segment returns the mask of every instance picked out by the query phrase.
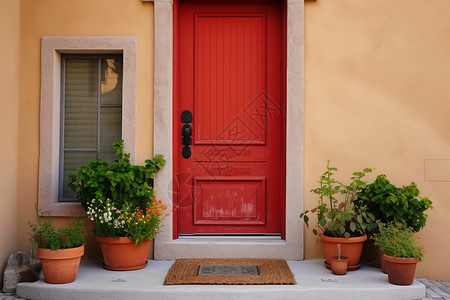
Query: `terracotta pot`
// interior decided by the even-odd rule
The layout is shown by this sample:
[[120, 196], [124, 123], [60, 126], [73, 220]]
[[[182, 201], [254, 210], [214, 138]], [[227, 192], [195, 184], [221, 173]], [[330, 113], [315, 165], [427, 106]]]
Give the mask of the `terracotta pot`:
[[331, 257], [338, 255], [338, 249], [337, 244], [341, 244], [341, 256], [348, 257], [348, 265], [347, 270], [352, 271], [358, 269], [360, 265], [360, 260], [362, 249], [364, 242], [367, 238], [367, 235], [359, 237], [341, 238], [334, 237], [330, 237], [320, 234], [321, 243], [326, 259], [325, 264], [328, 269], [331, 269], [331, 265], [329, 263]]
[[337, 256], [333, 256], [335, 257], [330, 258], [330, 262], [332, 273], [336, 275], [345, 275], [347, 271], [348, 263], [348, 258], [343, 256], [342, 255], [339, 259]]
[[361, 261], [370, 266], [376, 268], [381, 268], [381, 258], [382, 254], [378, 247], [374, 245], [374, 241], [373, 240], [368, 238], [364, 243], [361, 256]]
[[386, 274], [388, 273], [387, 270], [387, 266], [384, 256], [384, 255], [380, 250], [381, 260], [381, 266], [382, 272]]
[[103, 256], [104, 264], [104, 268], [109, 270], [122, 271], [142, 269], [147, 265], [147, 260], [149, 249], [152, 243], [152, 240], [144, 241], [139, 248], [130, 238], [124, 237], [115, 238], [111, 237], [101, 237], [99, 236], [95, 238], [100, 244]]
[[58, 284], [69, 283], [75, 281], [81, 258], [84, 253], [84, 245], [74, 248], [54, 250], [38, 248], [38, 255], [41, 261], [44, 277], [45, 282], [49, 283]]
[[414, 280], [415, 271], [417, 263], [419, 260], [419, 258], [410, 258], [394, 257], [383, 254], [383, 258], [386, 264], [388, 275], [388, 281], [393, 284], [400, 285], [411, 285]]

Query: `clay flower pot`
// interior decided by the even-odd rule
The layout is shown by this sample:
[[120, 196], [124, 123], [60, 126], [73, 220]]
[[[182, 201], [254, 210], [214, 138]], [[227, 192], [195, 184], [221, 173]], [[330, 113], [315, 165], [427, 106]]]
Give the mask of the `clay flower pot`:
[[387, 266], [384, 255], [380, 250], [381, 260], [381, 266], [382, 272], [386, 274], [388, 273], [387, 270]]
[[360, 261], [362, 249], [364, 242], [367, 238], [367, 235], [359, 237], [341, 238], [335, 237], [331, 237], [320, 234], [321, 243], [326, 259], [325, 264], [328, 269], [331, 269], [330, 261], [332, 257], [338, 255], [338, 251], [337, 244], [341, 244], [341, 256], [344, 256], [348, 258], [348, 265], [347, 270], [352, 271], [358, 269], [360, 265]]
[[335, 256], [331, 258], [330, 257], [330, 262], [332, 273], [336, 275], [345, 275], [347, 271], [348, 263], [348, 258], [344, 256], [339, 257]]
[[411, 285], [414, 280], [415, 271], [417, 263], [419, 260], [419, 258], [410, 258], [394, 257], [383, 254], [383, 258], [385, 262], [387, 269], [388, 277], [388, 281], [393, 284], [400, 285]]
[[58, 284], [69, 283], [75, 281], [81, 258], [84, 253], [84, 245], [74, 248], [54, 250], [38, 248], [38, 255], [41, 261], [44, 277], [45, 282], [49, 283]]
[[375, 268], [381, 268], [381, 260], [382, 254], [378, 247], [374, 245], [374, 241], [373, 240], [368, 238], [364, 243], [363, 250], [362, 248], [361, 261], [362, 261], [368, 265]]
[[97, 236], [96, 239], [100, 244], [103, 256], [104, 263], [103, 267], [109, 270], [122, 271], [142, 269], [147, 265], [147, 258], [150, 247], [152, 243], [152, 240], [143, 241], [139, 248], [129, 237], [120, 237], [118, 238]]

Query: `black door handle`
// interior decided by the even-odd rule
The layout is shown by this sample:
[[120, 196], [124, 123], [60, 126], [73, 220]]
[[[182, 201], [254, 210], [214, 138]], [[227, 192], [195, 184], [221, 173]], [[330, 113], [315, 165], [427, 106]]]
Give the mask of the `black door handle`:
[[182, 146], [183, 144], [182, 154], [183, 158], [187, 159], [191, 157], [191, 150], [190, 145], [192, 145], [192, 128], [190, 124], [188, 123], [192, 123], [192, 112], [188, 110], [186, 110], [182, 112], [181, 117], [181, 122], [186, 124], [183, 125], [181, 135], [182, 133]]

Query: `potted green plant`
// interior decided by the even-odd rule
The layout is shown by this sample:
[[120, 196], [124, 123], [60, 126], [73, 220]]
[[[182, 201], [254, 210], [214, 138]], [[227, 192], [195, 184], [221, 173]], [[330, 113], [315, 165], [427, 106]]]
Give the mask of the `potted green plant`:
[[425, 211], [432, 208], [432, 202], [426, 197], [420, 198], [420, 192], [415, 183], [413, 182], [408, 186], [397, 187], [389, 182], [385, 174], [377, 176], [376, 180], [372, 183], [367, 185], [358, 192], [355, 204], [358, 207], [366, 207], [369, 212], [378, 220], [384, 223], [395, 222], [403, 226], [412, 228], [413, 232], [417, 232], [425, 226], [428, 216]]
[[148, 252], [156, 233], [160, 227], [167, 208], [160, 200], [156, 201], [156, 194], [152, 186], [154, 175], [164, 166], [165, 161], [162, 155], [157, 155], [151, 160], [145, 160], [146, 166], [132, 165], [129, 159], [131, 154], [123, 152], [123, 140], [112, 144], [116, 150], [117, 161], [110, 163], [102, 159], [91, 161], [89, 165], [80, 167], [75, 174], [70, 176], [69, 186], [75, 191], [90, 220], [94, 221], [94, 231], [101, 246], [105, 268], [112, 270], [134, 270], [144, 268], [147, 263]]
[[[319, 196], [318, 205], [311, 210], [312, 213], [317, 213], [317, 226], [321, 233], [314, 229], [312, 230], [315, 235], [319, 234], [326, 259], [325, 263], [328, 269], [330, 267], [329, 262], [332, 257], [337, 255], [337, 244], [341, 244], [342, 249], [341, 255], [348, 257], [348, 270], [354, 270], [358, 268], [363, 244], [367, 237], [366, 232], [374, 230], [378, 225], [374, 216], [363, 206], [355, 206], [354, 201], [358, 192], [362, 190], [366, 184], [362, 179], [366, 174], [372, 172], [372, 169], [366, 168], [359, 172], [354, 172], [350, 179], [350, 184], [345, 184], [335, 179], [334, 174], [338, 169], [331, 166], [328, 160], [326, 171], [321, 175], [318, 187], [310, 191]], [[309, 223], [308, 210], [300, 214], [308, 227]]]
[[[77, 273], [81, 258], [84, 253], [84, 245], [86, 237], [88, 233], [82, 221], [77, 220], [73, 220], [70, 224], [63, 228], [55, 228], [50, 212], [39, 210], [37, 223], [29, 224], [32, 232], [29, 239], [38, 249], [38, 255], [41, 261], [44, 276], [44, 280], [48, 283], [59, 284], [73, 282], [76, 278]], [[39, 215], [45, 216], [45, 219]]]
[[[425, 226], [428, 216], [425, 211], [432, 208], [432, 202], [426, 197], [421, 198], [417, 185], [413, 182], [409, 185], [398, 187], [393, 184], [387, 179], [386, 175], [382, 174], [377, 176], [374, 182], [366, 185], [357, 195], [355, 202], [356, 207], [366, 207], [369, 212], [381, 223], [386, 224], [390, 222], [398, 223], [402, 226], [411, 228], [413, 232], [417, 232]], [[381, 253], [373, 245], [373, 240], [369, 239], [364, 246], [362, 255], [363, 259], [372, 266], [377, 267], [383, 266], [381, 258]]]
[[380, 248], [383, 253], [383, 259], [385, 262], [388, 275], [388, 279], [390, 283], [400, 285], [410, 285], [413, 283], [416, 266], [418, 261], [421, 261], [423, 256], [422, 251], [413, 238], [413, 229], [409, 227], [405, 227], [399, 223], [391, 222], [381, 228], [379, 233], [375, 234], [371, 237], [374, 241], [374, 244]]

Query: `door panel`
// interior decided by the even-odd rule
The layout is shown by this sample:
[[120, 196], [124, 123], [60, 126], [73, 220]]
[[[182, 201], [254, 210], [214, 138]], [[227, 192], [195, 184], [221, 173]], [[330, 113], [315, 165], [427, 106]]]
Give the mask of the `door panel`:
[[[196, 124], [196, 136], [195, 143], [200, 144], [227, 144], [232, 143], [265, 144], [265, 128], [259, 128], [255, 122], [251, 122], [249, 116], [245, 114], [245, 110], [261, 91], [266, 91], [265, 36], [265, 16], [260, 14], [249, 14], [245, 15], [237, 14], [195, 14], [195, 26], [194, 38], [195, 42], [194, 66], [195, 70], [195, 90]], [[229, 131], [235, 129], [235, 133]], [[242, 133], [236, 136], [237, 132]]]
[[[284, 67], [282, 61], [282, 2], [248, 3], [233, 2], [225, 3], [212, 3], [188, 1], [181, 1], [176, 3], [176, 14], [174, 72], [174, 172], [177, 176], [173, 186], [177, 205], [176, 216], [177, 234], [281, 234], [284, 194], [285, 121], [283, 88], [284, 84]], [[191, 157], [185, 160], [181, 154], [181, 129], [183, 125], [180, 115], [185, 109], [193, 113]]]
[[194, 177], [194, 225], [265, 225], [265, 215], [266, 195], [265, 190], [266, 186], [264, 177], [255, 177], [222, 176], [218, 177]]

